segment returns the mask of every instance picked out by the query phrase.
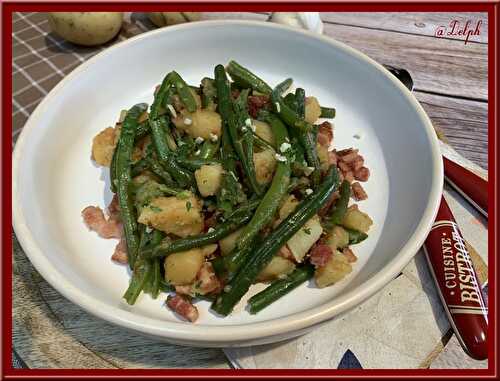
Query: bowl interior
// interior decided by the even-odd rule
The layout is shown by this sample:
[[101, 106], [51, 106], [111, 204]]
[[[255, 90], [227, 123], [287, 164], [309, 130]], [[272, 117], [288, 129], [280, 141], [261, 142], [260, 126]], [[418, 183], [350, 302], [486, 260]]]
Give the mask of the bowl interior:
[[[107, 306], [100, 316], [118, 316], [125, 321], [147, 322], [148, 326], [165, 327], [167, 321], [178, 322], [177, 318], [163, 306], [165, 297], [155, 301], [144, 295], [133, 308], [121, 299], [130, 277], [127, 268], [109, 260], [117, 241], [102, 239], [87, 230], [82, 221], [81, 210], [88, 205], [106, 206], [110, 200], [108, 169], [97, 167], [90, 159], [92, 139], [99, 131], [115, 123], [121, 110], [143, 100], [151, 104], [153, 91], [167, 71], [176, 70], [190, 83], [197, 85], [204, 76], [213, 77], [213, 66], [234, 59], [255, 72], [273, 86], [284, 78], [293, 77], [295, 86], [305, 88], [306, 94], [316, 96], [322, 105], [336, 107], [334, 144], [337, 149], [358, 147], [372, 175], [364, 186], [370, 198], [359, 206], [375, 220], [369, 239], [353, 248], [359, 259], [352, 274], [335, 286], [321, 290], [308, 283], [255, 316], [248, 314], [243, 301], [231, 316], [223, 319], [208, 311], [208, 302], [200, 302], [200, 318], [196, 326], [226, 326], [268, 321], [342, 302], [352, 306], [359, 302], [356, 295], [370, 285], [369, 278], [386, 273], [387, 281], [399, 271], [391, 263], [398, 258], [400, 268], [414, 253], [400, 252], [414, 237], [423, 219], [429, 220], [429, 206], [436, 204], [436, 182], [440, 182], [434, 139], [430, 132], [427, 118], [405, 92], [379, 67], [371, 64], [361, 55], [339, 44], [332, 44], [289, 29], [253, 23], [194, 23], [189, 27], [170, 28], [145, 35], [110, 49], [77, 70], [50, 94], [28, 122], [17, 144], [14, 162], [14, 214], [16, 230], [24, 247], [39, 270], [58, 289], [71, 284], [71, 292], [86, 294], [87, 300]], [[252, 293], [264, 287], [259, 285], [252, 288]]]

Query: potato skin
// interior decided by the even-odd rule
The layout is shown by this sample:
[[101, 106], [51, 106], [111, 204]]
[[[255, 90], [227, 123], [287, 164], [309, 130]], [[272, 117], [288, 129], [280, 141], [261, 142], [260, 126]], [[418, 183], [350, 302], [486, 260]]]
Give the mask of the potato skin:
[[149, 205], [143, 208], [137, 222], [151, 226], [166, 233], [170, 233], [180, 237], [184, 237], [201, 233], [203, 229], [203, 217], [201, 212], [202, 202], [193, 195], [185, 199], [175, 197], [160, 197], [153, 199]]
[[254, 162], [256, 173], [256, 179], [259, 184], [264, 184], [270, 182], [277, 164], [275, 156], [271, 150], [265, 150], [263, 151], [254, 153]]
[[[210, 139], [212, 134], [220, 138], [221, 134], [222, 121], [219, 114], [213, 111], [206, 109], [199, 109], [192, 113], [185, 112], [183, 115], [179, 115], [172, 120], [176, 127], [186, 132], [194, 138], [200, 137], [204, 139]], [[186, 124], [186, 119], [190, 119], [191, 123]]]
[[318, 118], [319, 118], [321, 114], [321, 110], [320, 105], [318, 101], [315, 97], [306, 97], [305, 102], [305, 120], [310, 123], [315, 123]]
[[174, 25], [187, 22], [200, 20], [201, 16], [201, 12], [152, 12], [148, 13], [149, 19], [158, 27], [163, 27], [169, 25]]
[[209, 165], [204, 165], [194, 172], [194, 174], [197, 184], [198, 189], [200, 193], [203, 197], [212, 196], [216, 194], [220, 187], [222, 178], [222, 175], [224, 171], [222, 165], [218, 164], [213, 164]]
[[337, 252], [332, 255], [330, 259], [325, 266], [319, 267], [315, 270], [315, 275], [314, 275], [316, 284], [319, 288], [323, 288], [336, 283], [342, 279], [352, 271], [352, 267], [348, 260], [345, 256], [338, 252]]
[[51, 28], [54, 32], [63, 38], [73, 43], [86, 46], [93, 46], [102, 44], [112, 39], [120, 31], [123, 20], [123, 12], [53, 12], [48, 14], [48, 21]]
[[102, 166], [109, 167], [112, 159], [116, 144], [115, 129], [110, 126], [102, 131], [93, 138], [92, 149], [92, 158], [97, 164]]

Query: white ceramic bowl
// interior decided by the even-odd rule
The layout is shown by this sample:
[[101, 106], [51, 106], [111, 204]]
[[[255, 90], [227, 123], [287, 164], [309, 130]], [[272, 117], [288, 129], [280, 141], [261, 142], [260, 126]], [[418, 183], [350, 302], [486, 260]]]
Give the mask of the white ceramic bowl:
[[[141, 35], [113, 46], [81, 65], [57, 85], [31, 115], [16, 145], [13, 160], [13, 217], [15, 231], [25, 251], [40, 274], [63, 295], [96, 316], [130, 329], [180, 344], [204, 346], [236, 346], [274, 342], [295, 336], [355, 306], [390, 282], [412, 258], [422, 244], [435, 216], [442, 188], [443, 174], [438, 143], [429, 119], [413, 96], [381, 66], [356, 50], [331, 39], [269, 23], [234, 21], [211, 21], [169, 27]], [[354, 249], [359, 258], [352, 274], [333, 287], [322, 289], [304, 285], [255, 316], [249, 315], [242, 302], [231, 316], [222, 319], [209, 311], [207, 302], [199, 302], [200, 318], [196, 324], [181, 322], [164, 305], [164, 297], [155, 300], [143, 295], [134, 307], [128, 306], [121, 297], [129, 282], [129, 271], [109, 260], [117, 241], [102, 239], [86, 229], [81, 218], [81, 210], [88, 205], [106, 206], [110, 199], [108, 171], [95, 166], [90, 158], [92, 138], [102, 129], [115, 123], [121, 110], [141, 101], [151, 102], [153, 90], [167, 72], [175, 69], [190, 83], [198, 83], [205, 76], [213, 76], [213, 67], [219, 63], [227, 63], [232, 58], [253, 70], [272, 85], [287, 77], [293, 77], [295, 84], [318, 98], [321, 104], [336, 106], [335, 145], [338, 149], [354, 146], [360, 149], [372, 174], [365, 186], [370, 198], [361, 203], [361, 208], [370, 214], [375, 222], [368, 239]], [[261, 290], [262, 286], [255, 286], [251, 291]]]

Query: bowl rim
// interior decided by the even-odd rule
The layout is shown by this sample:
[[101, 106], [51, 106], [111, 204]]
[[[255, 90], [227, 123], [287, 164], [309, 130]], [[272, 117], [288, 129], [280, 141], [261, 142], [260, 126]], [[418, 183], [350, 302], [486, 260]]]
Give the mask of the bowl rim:
[[[120, 42], [100, 52], [81, 64], [59, 82], [43, 99], [26, 122], [16, 143], [13, 155], [12, 178], [12, 204], [13, 226], [17, 237], [26, 254], [36, 269], [48, 283], [69, 300], [97, 317], [137, 332], [182, 342], [218, 345], [275, 337], [291, 332], [303, 330], [330, 319], [349, 310], [380, 290], [393, 279], [414, 256], [422, 245], [435, 219], [440, 201], [443, 187], [443, 167], [438, 140], [430, 120], [420, 104], [407, 88], [402, 84], [380, 64], [363, 53], [343, 43], [326, 36], [269, 22], [244, 20], [208, 20], [156, 29]], [[71, 284], [67, 278], [55, 269], [36, 242], [30, 230], [18, 197], [18, 172], [27, 136], [43, 117], [44, 111], [63, 88], [77, 76], [117, 50], [164, 33], [167, 34], [186, 29], [201, 29], [214, 26], [248, 26], [273, 30], [284, 30], [292, 35], [297, 34], [318, 40], [355, 57], [374, 67], [398, 88], [420, 117], [431, 150], [433, 175], [430, 196], [420, 221], [414, 231], [391, 261], [380, 271], [372, 276], [361, 285], [330, 301], [306, 311], [299, 312], [283, 317], [252, 323], [229, 325], [200, 325], [182, 322], [163, 321], [134, 314], [119, 307], [110, 305], [95, 299]]]

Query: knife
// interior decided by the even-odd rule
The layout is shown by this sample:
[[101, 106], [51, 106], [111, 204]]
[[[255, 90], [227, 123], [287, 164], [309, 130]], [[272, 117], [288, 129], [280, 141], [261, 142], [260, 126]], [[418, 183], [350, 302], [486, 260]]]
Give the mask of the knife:
[[[483, 360], [488, 357], [488, 343], [487, 339], [488, 323], [488, 311], [473, 264], [464, 240], [444, 196], [442, 196], [436, 219], [424, 243], [424, 251], [441, 300], [451, 325], [464, 351], [474, 359]], [[445, 177], [448, 182], [487, 217], [487, 182], [476, 175], [443, 156]], [[411, 91], [413, 87], [413, 81], [408, 71], [390, 66], [385, 67]]]

